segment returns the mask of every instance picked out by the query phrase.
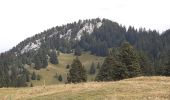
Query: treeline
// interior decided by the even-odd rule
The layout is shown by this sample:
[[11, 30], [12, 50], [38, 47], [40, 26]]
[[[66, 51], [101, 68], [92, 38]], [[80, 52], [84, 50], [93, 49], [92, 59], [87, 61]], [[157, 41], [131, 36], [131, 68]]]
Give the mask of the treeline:
[[[105, 59], [101, 67], [97, 67], [99, 68], [99, 71], [96, 76], [95, 81], [115, 81], [123, 79], [136, 77], [141, 76], [147, 76], [156, 75], [153, 73], [154, 69], [153, 68], [148, 61], [148, 60], [147, 56], [143, 53], [140, 52], [133, 47], [130, 43], [126, 42], [125, 42], [119, 47], [110, 49], [109, 54]], [[86, 82], [87, 80], [87, 74], [88, 74], [86, 70], [83, 66], [81, 62], [78, 58], [74, 59], [71, 65], [71, 67], [67, 76], [67, 79], [68, 83], [73, 83]], [[170, 69], [170, 55], [167, 63], [164, 63], [164, 67], [160, 70], [161, 75], [170, 76], [169, 67]], [[95, 72], [94, 63], [92, 63], [89, 73], [90, 74], [94, 74]], [[99, 66], [98, 64], [97, 66]]]
[[[113, 55], [120, 55], [119, 48], [124, 42], [128, 42], [135, 48], [140, 59], [139, 63], [142, 74], [145, 73], [144, 75], [167, 75], [168, 71], [168, 67], [164, 65], [169, 63], [169, 59], [168, 55], [170, 50], [170, 30], [165, 31], [161, 34], [154, 30], [146, 30], [143, 28], [138, 29], [138, 30], [131, 26], [128, 28], [106, 19], [102, 19], [96, 18], [98, 19], [87, 20], [83, 20], [85, 21], [79, 20], [78, 22], [70, 23], [66, 25], [54, 27], [34, 36], [23, 41], [9, 51], [0, 55], [0, 72], [1, 76], [0, 80], [4, 80], [0, 84], [9, 84], [14, 80], [10, 76], [16, 73], [16, 76], [19, 80], [15, 84], [20, 81], [20, 77], [23, 77], [23, 81], [26, 75], [24, 71], [27, 70], [23, 66], [26, 64], [30, 65], [34, 65], [37, 70], [48, 67], [48, 61], [54, 64], [59, 63], [54, 53], [58, 53], [55, 51], [59, 51], [63, 53], [73, 53], [77, 56], [80, 56], [82, 51], [90, 51], [94, 55], [101, 56], [105, 57], [110, 55], [110, 50], [114, 51]], [[91, 24], [95, 25], [99, 22], [103, 23], [99, 29], [95, 26], [93, 31], [90, 35], [87, 31], [83, 31], [80, 39], [77, 39], [78, 32], [87, 24], [89, 25]], [[21, 53], [22, 49], [30, 43], [36, 43], [35, 40], [40, 40], [41, 44], [40, 48], [36, 50], [31, 50], [27, 52]], [[124, 62], [120, 64], [120, 57], [114, 56], [115, 62], [121, 65], [126, 66]], [[17, 71], [11, 71], [13, 67]], [[127, 68], [127, 72], [131, 71]], [[27, 81], [24, 81], [23, 84]], [[138, 64], [134, 66], [138, 66]], [[135, 73], [130, 73], [133, 74]], [[8, 85], [11, 86], [13, 85]]]
[[20, 87], [27, 86], [27, 84], [25, 83], [30, 81], [29, 78], [29, 72], [24, 68], [22, 63], [17, 59], [16, 60], [15, 55], [7, 53], [2, 53], [0, 56], [0, 87]]
[[[49, 50], [50, 49], [60, 51], [64, 53], [76, 53], [74, 54], [80, 56], [82, 51], [91, 51], [91, 55], [92, 54], [99, 56], [106, 56], [109, 54], [108, 49], [111, 48], [115, 48], [120, 47], [122, 43], [127, 42], [128, 42], [135, 47], [138, 51], [143, 53], [147, 56], [149, 61], [154, 68], [152, 69], [154, 69], [153, 73], [159, 76], [161, 67], [166, 61], [167, 63], [167, 54], [170, 49], [170, 30], [165, 31], [161, 34], [158, 32], [154, 30], [146, 30], [143, 28], [138, 29], [138, 30], [131, 26], [127, 28], [115, 22], [106, 19], [100, 20], [102, 19], [93, 19], [91, 20], [79, 21], [58, 27], [54, 27], [48, 30], [43, 32], [40, 34], [38, 34], [31, 38], [29, 38], [22, 42], [10, 51], [15, 52], [17, 52], [18, 56], [21, 55], [22, 63], [25, 64], [29, 64], [30, 62], [34, 62], [34, 55], [36, 51], [33, 50], [23, 54], [22, 55], [20, 53], [23, 47], [29, 43], [34, 41], [40, 39], [42, 44], [40, 48]], [[103, 23], [101, 24], [103, 25], [99, 28], [95, 27], [92, 33], [90, 34], [84, 30], [79, 41], [76, 38], [79, 31], [86, 23], [90, 24], [90, 23], [95, 25], [95, 24], [99, 22]], [[68, 34], [68, 30], [72, 30], [70, 34]]]
[[[26, 54], [25, 54], [22, 56], [16, 56], [16, 55], [9, 52], [4, 53], [0, 54], [0, 88], [3, 87], [23, 87], [28, 86], [28, 84], [30, 81], [30, 79], [35, 80], [35, 79], [40, 80], [40, 76], [39, 75], [35, 76], [33, 72], [32, 76], [29, 71], [24, 67], [26, 62], [26, 65], [27, 64], [34, 67], [37, 71], [38, 70], [42, 68], [46, 68], [48, 66], [48, 62], [52, 63], [53, 64], [57, 64], [59, 63], [57, 55], [56, 50], [39, 49], [38, 51], [31, 54], [33, 57], [31, 62], [31, 58], [29, 58], [30, 55]], [[23, 58], [27, 58], [28, 59], [21, 59]], [[28, 55], [28, 57], [26, 56]]]

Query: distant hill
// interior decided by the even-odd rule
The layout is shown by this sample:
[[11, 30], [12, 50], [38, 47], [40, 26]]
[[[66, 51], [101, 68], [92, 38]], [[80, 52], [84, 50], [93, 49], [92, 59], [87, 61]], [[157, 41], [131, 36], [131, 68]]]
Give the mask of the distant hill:
[[[49, 61], [50, 57], [50, 53], [53, 51], [57, 53], [69, 54], [73, 54], [78, 57], [83, 52], [89, 52], [88, 55], [92, 55], [98, 57], [105, 57], [111, 52], [116, 55], [118, 49], [122, 43], [127, 42], [134, 46], [139, 53], [145, 56], [151, 68], [149, 75], [162, 75], [163, 69], [168, 60], [168, 56], [170, 49], [170, 30], [160, 33], [154, 30], [145, 30], [145, 28], [136, 29], [132, 26], [128, 27], [128, 28], [124, 26], [110, 20], [97, 18], [96, 19], [80, 20], [76, 22], [65, 24], [67, 25], [57, 26], [53, 27], [33, 36], [28, 38], [21, 42], [10, 50], [0, 54], [0, 87], [5, 87], [12, 86], [14, 87], [25, 86], [28, 84], [25, 82], [30, 82], [29, 78], [31, 75], [30, 71], [28, 70], [30, 66], [31, 67], [38, 70], [46, 69], [51, 66]], [[63, 62], [66, 63], [68, 62]]]

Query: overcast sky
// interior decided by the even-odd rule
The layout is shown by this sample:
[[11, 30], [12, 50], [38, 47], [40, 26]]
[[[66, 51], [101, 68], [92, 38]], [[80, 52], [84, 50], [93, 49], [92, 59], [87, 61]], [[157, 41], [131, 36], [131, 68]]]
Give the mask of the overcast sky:
[[119, 23], [126, 26], [132, 25], [137, 28], [142, 27], [146, 27], [146, 29], [155, 29], [161, 32], [166, 30], [166, 29], [170, 28], [170, 5], [169, 7], [170, 1], [168, 0], [0, 0], [0, 52], [6, 51], [14, 46], [26, 38], [43, 31], [47, 29], [55, 26], [64, 24], [82, 19], [101, 18], [106, 18]]

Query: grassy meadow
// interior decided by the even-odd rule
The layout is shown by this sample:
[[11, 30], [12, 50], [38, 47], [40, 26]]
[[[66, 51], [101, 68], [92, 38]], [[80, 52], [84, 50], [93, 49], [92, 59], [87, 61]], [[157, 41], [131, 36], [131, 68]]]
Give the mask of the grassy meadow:
[[[67, 79], [67, 74], [69, 70], [65, 67], [69, 64], [70, 66], [72, 62], [76, 57], [72, 54], [68, 54], [60, 53], [59, 57], [58, 55], [59, 64], [55, 65], [49, 63], [48, 67], [45, 69], [36, 70], [32, 68], [28, 68], [31, 73], [34, 71], [35, 73], [40, 75], [41, 76], [41, 80], [40, 81], [36, 80], [32, 81], [33, 85], [36, 86], [40, 85], [40, 86], [44, 84], [44, 80], [46, 85], [58, 84], [65, 83]], [[91, 53], [85, 52], [80, 56], [79, 57], [79, 58], [82, 63], [86, 69], [87, 73], [89, 72], [90, 67], [92, 63], [93, 62], [94, 62], [96, 66], [97, 66], [97, 65], [99, 61], [100, 65], [103, 63], [104, 57], [100, 57], [93, 55], [89, 54]], [[57, 72], [57, 75], [62, 75], [63, 81], [61, 82], [58, 81], [58, 79], [54, 77], [56, 74]], [[96, 74], [94, 75], [88, 75], [88, 81], [94, 80]], [[97, 68], [96, 71], [98, 71]]]
[[[138, 77], [119, 81], [107, 82], [91, 82], [91, 80], [94, 80], [96, 74], [94, 75], [88, 75], [88, 82], [86, 83], [72, 84], [62, 84], [66, 82], [66, 76], [68, 72], [68, 69], [66, 68], [67, 64], [71, 65], [72, 62], [75, 57], [73, 54], [65, 54], [61, 53], [58, 57], [59, 61], [59, 64], [55, 65], [49, 63], [48, 67], [45, 69], [35, 70], [31, 67], [28, 67], [28, 70], [32, 73], [33, 71], [41, 76], [41, 80], [37, 80], [31, 81], [33, 83], [33, 87], [13, 88], [0, 88], [0, 100], [170, 100], [170, 77], [157, 76], [147, 77], [141, 76], [143, 77]], [[88, 73], [92, 62], [94, 62], [96, 66], [99, 61], [100, 65], [101, 65], [104, 59], [103, 57], [99, 57], [92, 55], [91, 55], [87, 52], [82, 54], [79, 58], [82, 63], [85, 67]], [[53, 77], [57, 74], [58, 75], [62, 75], [63, 81], [59, 82], [57, 78]]]
[[43, 86], [39, 86], [22, 88], [1, 88], [0, 91], [0, 99], [3, 100], [169, 100], [170, 98], [170, 77], [166, 77], [154, 76], [152, 77], [140, 77], [128, 79], [123, 80], [114, 82], [91, 82], [76, 84], [63, 84]]

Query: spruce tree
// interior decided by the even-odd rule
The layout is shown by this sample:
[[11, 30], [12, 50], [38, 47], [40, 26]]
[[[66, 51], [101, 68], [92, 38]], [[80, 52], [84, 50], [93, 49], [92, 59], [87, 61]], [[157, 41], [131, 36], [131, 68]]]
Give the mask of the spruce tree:
[[44, 49], [39, 49], [37, 53], [34, 57], [35, 69], [40, 70], [38, 69], [45, 68], [48, 66], [47, 55], [47, 51]]
[[49, 55], [50, 57], [50, 62], [53, 64], [58, 64], [58, 60], [57, 56], [56, 51], [53, 50]]
[[36, 77], [37, 80], [40, 80], [41, 78], [42, 77], [38, 74]]
[[81, 50], [80, 46], [77, 46], [75, 49], [74, 55], [79, 56], [81, 56]]
[[169, 49], [168, 54], [167, 61], [164, 66], [162, 70], [163, 70], [162, 73], [162, 75], [169, 76], [170, 76], [170, 51]]
[[141, 74], [141, 70], [139, 62], [139, 58], [134, 48], [127, 42], [126, 42], [124, 43], [123, 43], [120, 49], [120, 56], [119, 56], [121, 61], [126, 67], [128, 71], [128, 73], [129, 75], [127, 76], [132, 77], [139, 76]]
[[87, 76], [86, 71], [84, 67], [78, 58], [77, 56], [76, 59], [74, 59], [71, 65], [71, 67], [69, 71], [69, 73], [67, 77], [68, 83], [72, 82], [73, 83], [86, 82], [87, 80]]
[[139, 55], [139, 61], [141, 68], [141, 70], [142, 74], [148, 76], [149, 75], [153, 75], [154, 73], [154, 69], [152, 65], [151, 66], [150, 62], [148, 58], [144, 53], [140, 52]]
[[33, 87], [33, 83], [32, 84], [31, 82], [30, 87]]
[[109, 56], [105, 58], [104, 62], [99, 71], [98, 75], [96, 77], [96, 81], [110, 81], [123, 79], [128, 77], [127, 69], [126, 68], [121, 62], [116, 60], [114, 57], [110, 56]]
[[61, 75], [59, 75], [58, 80], [61, 82], [63, 80]]
[[35, 72], [33, 72], [31, 76], [32, 81], [33, 80], [36, 80], [37, 78]]

